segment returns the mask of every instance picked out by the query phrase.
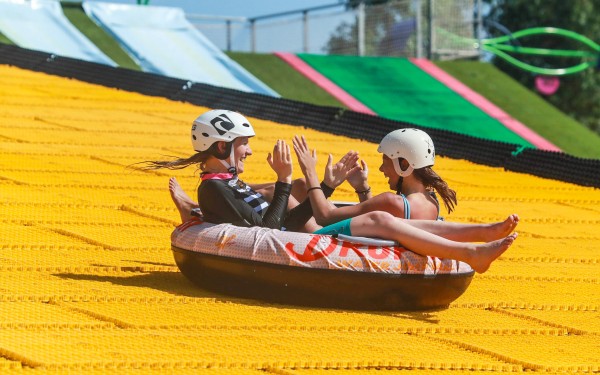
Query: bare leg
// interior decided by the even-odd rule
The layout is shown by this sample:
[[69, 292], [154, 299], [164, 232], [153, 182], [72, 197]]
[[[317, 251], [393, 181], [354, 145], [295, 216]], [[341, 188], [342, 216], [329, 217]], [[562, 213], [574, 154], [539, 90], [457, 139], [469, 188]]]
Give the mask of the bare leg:
[[351, 224], [352, 234], [358, 236], [374, 236], [398, 241], [404, 246], [414, 252], [423, 255], [462, 261], [468, 264], [477, 272], [482, 273], [487, 271], [492, 262], [505, 252], [512, 244], [517, 237], [516, 233], [497, 240], [481, 244], [477, 244], [453, 241], [410, 225], [404, 220], [400, 220], [385, 212], [371, 212], [352, 219]]
[[465, 242], [487, 242], [503, 238], [507, 236], [514, 231], [519, 222], [519, 216], [516, 214], [510, 214], [504, 221], [492, 223], [478, 224], [461, 223], [440, 221], [422, 220], [405, 220], [406, 223], [414, 227], [454, 241]]
[[169, 191], [172, 199], [180, 215], [182, 222], [186, 222], [192, 218], [191, 211], [194, 208], [199, 208], [198, 204], [191, 199], [185, 192], [174, 177], [169, 179]]

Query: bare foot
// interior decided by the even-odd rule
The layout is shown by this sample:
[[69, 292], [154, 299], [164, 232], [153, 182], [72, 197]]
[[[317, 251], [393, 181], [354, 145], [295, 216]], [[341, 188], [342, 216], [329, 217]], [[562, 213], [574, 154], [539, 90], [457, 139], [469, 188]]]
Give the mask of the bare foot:
[[192, 219], [191, 210], [199, 207], [185, 192], [181, 187], [175, 178], [173, 177], [169, 179], [169, 191], [172, 199], [181, 217], [182, 223]]
[[504, 221], [490, 224], [486, 227], [482, 241], [485, 242], [489, 242], [500, 239], [504, 238], [514, 231], [519, 222], [519, 216], [516, 214], [512, 214], [507, 217]]
[[505, 237], [505, 238], [479, 245], [475, 245], [475, 252], [472, 260], [468, 262], [475, 271], [482, 274], [488, 270], [492, 262], [505, 252], [514, 242], [518, 235], [516, 232]]

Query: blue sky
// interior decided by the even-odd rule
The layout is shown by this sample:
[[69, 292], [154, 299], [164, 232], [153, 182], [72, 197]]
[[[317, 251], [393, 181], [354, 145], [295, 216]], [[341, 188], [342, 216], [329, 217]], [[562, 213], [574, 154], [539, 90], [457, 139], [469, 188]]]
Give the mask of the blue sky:
[[[343, 1], [337, 0], [150, 0], [149, 5], [180, 7], [187, 13], [223, 16], [250, 17], [301, 9], [330, 4], [343, 3]], [[105, 2], [110, 2], [132, 4], [137, 4], [136, 0], [102, 0]]]
[[[243, 17], [248, 18], [305, 9], [326, 5], [344, 4], [344, 0], [150, 0], [148, 5], [175, 7], [181, 8], [188, 15]], [[304, 52], [303, 32], [301, 28], [301, 13], [296, 13], [295, 18], [295, 23], [281, 26], [267, 26], [271, 24], [277, 25], [283, 18], [270, 19], [259, 23], [257, 34], [257, 53], [269, 53], [273, 51]], [[323, 47], [336, 26], [340, 23], [349, 20], [348, 13], [337, 18], [320, 19], [312, 18], [310, 22], [310, 34], [308, 44], [308, 53], [323, 53]], [[245, 29], [240, 29], [241, 24], [237, 23], [232, 36], [232, 50], [237, 51], [250, 52], [250, 36], [247, 25]], [[216, 29], [212, 26], [205, 28], [196, 25], [202, 33], [212, 41], [220, 49], [226, 49], [226, 34], [224, 21], [213, 21], [213, 23], [222, 24], [222, 28]], [[136, 5], [138, 0], [87, 0]], [[325, 12], [341, 12], [345, 9], [341, 6], [326, 10]], [[314, 16], [314, 12], [309, 15]]]

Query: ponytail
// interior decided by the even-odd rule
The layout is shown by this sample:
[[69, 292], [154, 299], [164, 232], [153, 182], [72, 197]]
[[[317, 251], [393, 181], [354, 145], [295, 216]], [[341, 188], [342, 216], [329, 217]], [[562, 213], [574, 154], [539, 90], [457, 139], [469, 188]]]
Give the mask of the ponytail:
[[430, 167], [423, 167], [425, 168], [416, 169], [412, 172], [418, 180], [428, 189], [434, 189], [441, 197], [448, 212], [451, 213], [457, 203], [456, 192], [448, 186], [448, 184]]
[[197, 165], [199, 170], [204, 170], [204, 165], [208, 159], [212, 156], [216, 157], [218, 159], [223, 160], [229, 157], [233, 142], [227, 142], [227, 146], [224, 152], [220, 153], [218, 149], [218, 142], [215, 142], [205, 151], [198, 152], [187, 158], [174, 158], [173, 160], [153, 161], [146, 161], [137, 164], [143, 164], [142, 169], [147, 170], [156, 170], [165, 168], [172, 170], [177, 170], [185, 168], [192, 165]]

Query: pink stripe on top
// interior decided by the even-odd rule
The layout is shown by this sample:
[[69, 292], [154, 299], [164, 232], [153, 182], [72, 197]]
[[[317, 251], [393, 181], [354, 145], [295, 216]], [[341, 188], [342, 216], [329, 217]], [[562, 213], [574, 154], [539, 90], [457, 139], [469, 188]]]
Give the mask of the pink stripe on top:
[[377, 114], [327, 78], [315, 70], [309, 65], [297, 56], [290, 53], [276, 52], [274, 54], [286, 62], [296, 70], [333, 96], [350, 109], [359, 112], [374, 115]]
[[214, 180], [212, 179], [225, 180], [232, 179], [234, 174], [230, 173], [206, 173], [201, 175], [201, 179], [202, 181], [207, 180]]
[[551, 151], [562, 151], [558, 147], [530, 129], [525, 125], [518, 121], [486, 99], [463, 84], [426, 59], [417, 59], [411, 58], [410, 61], [424, 71], [457, 93], [492, 117], [496, 119], [509, 129], [540, 149]]

